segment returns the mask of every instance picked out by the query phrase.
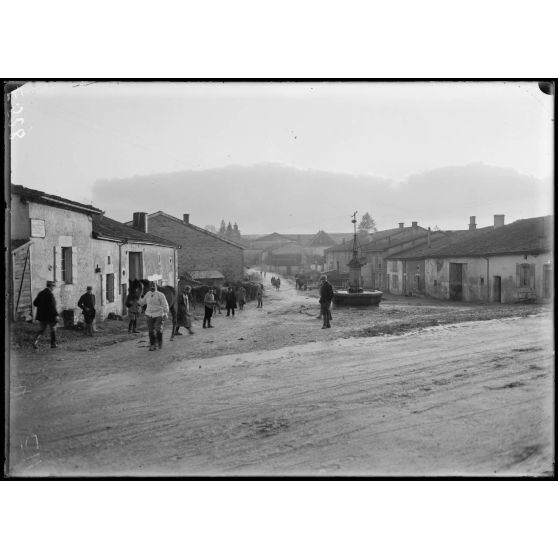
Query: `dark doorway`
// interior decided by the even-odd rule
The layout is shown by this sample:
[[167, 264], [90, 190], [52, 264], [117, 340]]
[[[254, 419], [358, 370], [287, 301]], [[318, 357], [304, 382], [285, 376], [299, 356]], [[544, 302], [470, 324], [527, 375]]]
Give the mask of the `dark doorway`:
[[493, 291], [493, 301], [501, 303], [501, 276], [494, 276]]
[[550, 299], [552, 295], [552, 270], [550, 265], [546, 264], [543, 267], [543, 299]]
[[143, 278], [142, 252], [129, 252], [129, 280], [139, 279], [143, 279]]
[[449, 294], [451, 300], [460, 301], [462, 300], [463, 288], [463, 264], [450, 263], [449, 286]]
[[122, 284], [121, 285], [121, 296], [122, 312], [122, 316], [126, 316], [127, 312], [126, 301], [128, 293], [128, 286], [124, 283]]

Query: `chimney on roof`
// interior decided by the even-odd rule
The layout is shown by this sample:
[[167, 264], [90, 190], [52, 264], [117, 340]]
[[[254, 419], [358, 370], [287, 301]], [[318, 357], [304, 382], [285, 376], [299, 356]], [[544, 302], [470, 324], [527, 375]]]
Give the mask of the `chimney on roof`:
[[189, 218], [190, 214], [184, 213], [183, 216], [183, 221], [185, 224], [189, 224]]
[[401, 222], [399, 224], [399, 229], [403, 229], [404, 228], [404, 224], [405, 223]]
[[133, 228], [142, 231], [140, 232], [148, 233], [148, 214], [144, 212], [133, 212]]
[[476, 230], [477, 225], [476, 224], [476, 217], [474, 216], [470, 216], [469, 230]]
[[494, 229], [504, 226], [505, 222], [505, 215], [494, 215]]
[[415, 228], [419, 227], [418, 226], [418, 222], [417, 221], [413, 221], [412, 223], [412, 227]]

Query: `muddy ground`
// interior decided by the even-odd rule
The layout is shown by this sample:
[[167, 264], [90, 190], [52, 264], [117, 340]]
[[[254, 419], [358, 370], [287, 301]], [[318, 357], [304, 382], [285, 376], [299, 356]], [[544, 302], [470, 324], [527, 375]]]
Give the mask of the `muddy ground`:
[[59, 348], [51, 350], [46, 341], [36, 352], [30, 347], [35, 324], [18, 324], [12, 333], [11, 370], [11, 472], [16, 475], [281, 475], [447, 475], [547, 475], [553, 470], [553, 352], [551, 308], [537, 305], [490, 305], [440, 302], [423, 299], [387, 296], [378, 308], [333, 308], [332, 329], [322, 331], [316, 293], [296, 291], [285, 279], [279, 292], [267, 284], [263, 310], [251, 302], [234, 317], [215, 316], [213, 329], [201, 329], [201, 308], [197, 308], [193, 336], [186, 333], [171, 342], [168, 326], [162, 351], [148, 352], [145, 320], [140, 321], [140, 334], [128, 334], [126, 322], [106, 320], [92, 339], [77, 330], [59, 329]]

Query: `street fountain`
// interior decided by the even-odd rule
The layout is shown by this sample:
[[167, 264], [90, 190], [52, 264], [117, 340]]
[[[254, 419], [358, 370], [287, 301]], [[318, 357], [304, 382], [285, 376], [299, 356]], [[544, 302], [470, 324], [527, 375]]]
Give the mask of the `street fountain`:
[[383, 293], [378, 290], [364, 290], [361, 285], [361, 269], [363, 265], [359, 259], [356, 228], [356, 217], [357, 211], [352, 216], [352, 221], [354, 228], [354, 233], [352, 253], [352, 259], [348, 262], [349, 272], [349, 285], [347, 290], [334, 290], [333, 301], [335, 305], [352, 306], [376, 306], [380, 303]]

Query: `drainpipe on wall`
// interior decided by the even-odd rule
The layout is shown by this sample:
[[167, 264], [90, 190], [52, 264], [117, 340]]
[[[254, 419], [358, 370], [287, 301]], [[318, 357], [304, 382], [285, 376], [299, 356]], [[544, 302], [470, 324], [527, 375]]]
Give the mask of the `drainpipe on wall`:
[[486, 276], [487, 294], [487, 302], [490, 302], [490, 284], [489, 265], [489, 259], [488, 257], [484, 257], [484, 260], [485, 258], [487, 263], [486, 272]]

